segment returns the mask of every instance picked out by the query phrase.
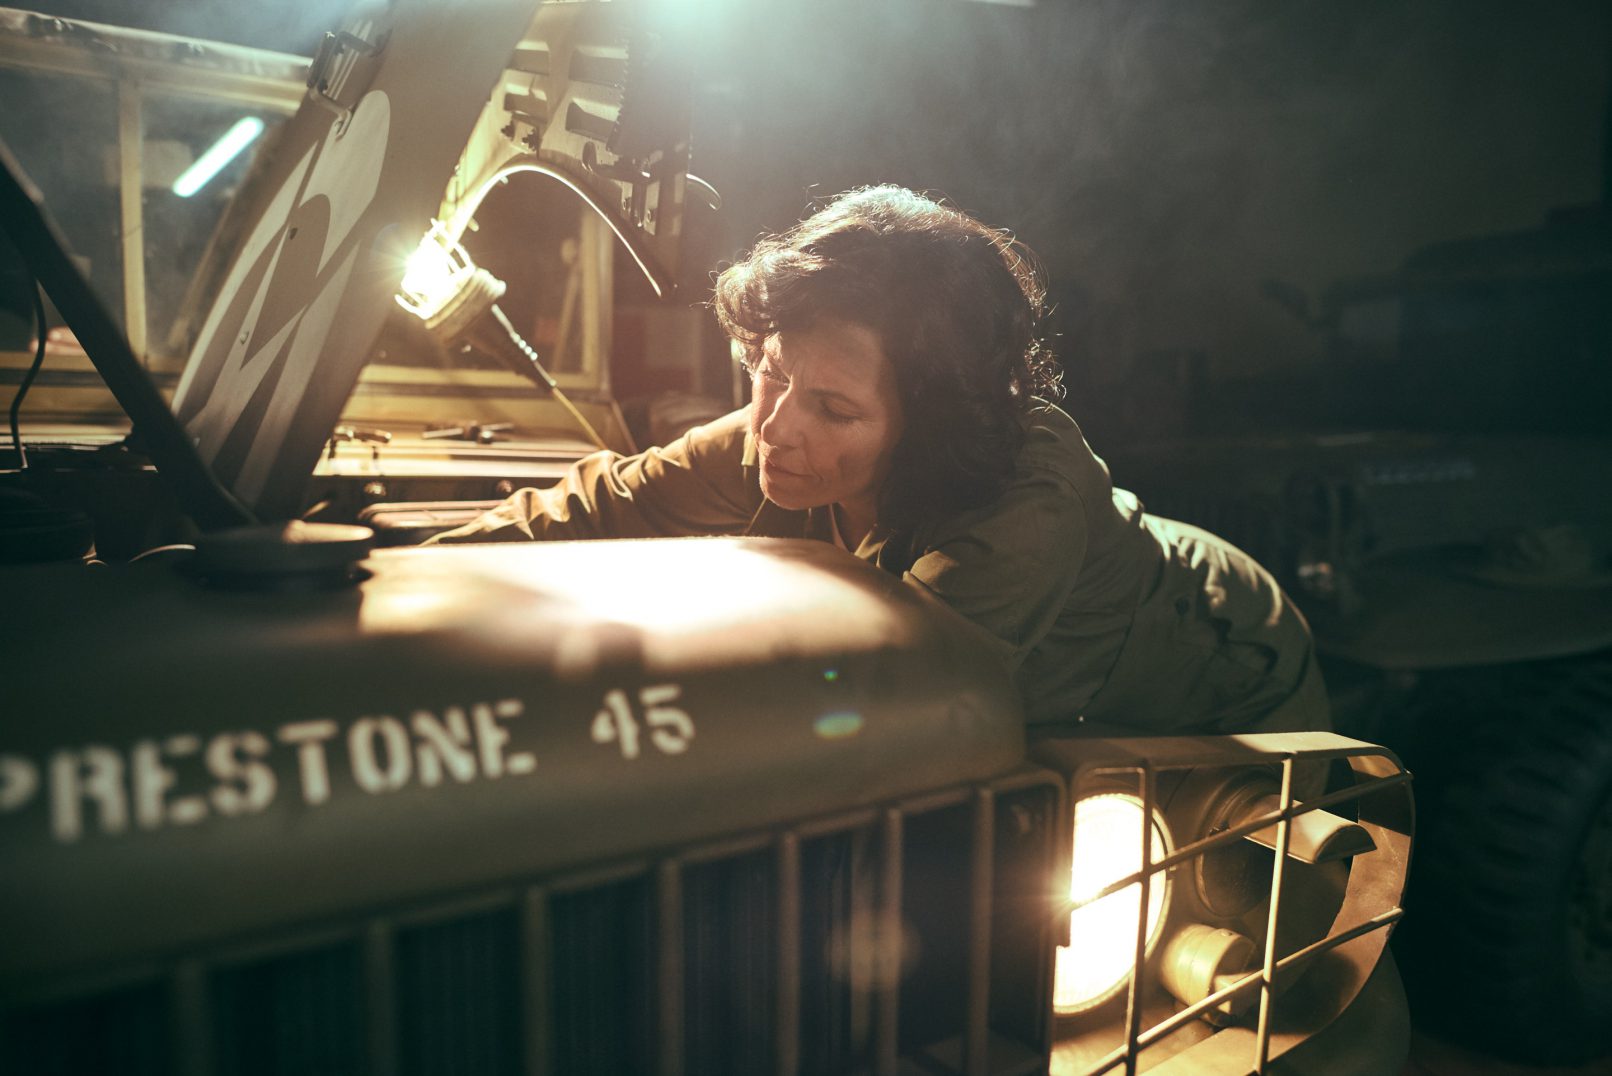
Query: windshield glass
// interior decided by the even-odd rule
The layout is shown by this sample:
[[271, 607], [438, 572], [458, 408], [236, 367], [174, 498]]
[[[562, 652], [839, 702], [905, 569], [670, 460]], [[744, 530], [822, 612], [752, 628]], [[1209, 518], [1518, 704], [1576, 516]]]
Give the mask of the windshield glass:
[[[117, 152], [117, 106], [115, 86], [68, 75], [5, 66], [5, 57], [0, 54], [0, 96], [8, 105], [0, 110], [0, 135], [36, 185], [48, 194], [48, 204], [84, 272], [109, 311], [122, 318], [124, 307], [123, 256], [119, 223], [120, 198]], [[21, 335], [9, 331], [4, 339], [7, 350], [25, 348], [32, 330], [26, 293], [17, 305], [22, 318]], [[7, 275], [8, 282], [27, 275], [18, 265]], [[63, 129], [73, 129], [79, 137], [59, 138]], [[13, 107], [12, 102], [26, 102], [26, 107]]]
[[190, 321], [197, 298], [189, 293], [223, 210], [247, 172], [256, 146], [284, 116], [232, 102], [153, 92], [144, 96], [142, 139], [143, 210], [146, 355], [183, 360], [191, 340]]
[[[95, 293], [165, 394], [172, 391], [194, 334], [200, 290], [221, 250], [214, 237], [220, 218], [260, 150], [294, 111], [301, 96], [306, 61], [282, 54], [0, 10], [0, 134], [30, 182], [44, 194], [46, 206]], [[35, 423], [122, 422], [124, 417], [70, 331], [48, 307], [48, 359], [27, 399], [27, 417]], [[0, 245], [0, 379], [15, 383], [31, 362], [35, 335], [30, 274], [14, 248]]]

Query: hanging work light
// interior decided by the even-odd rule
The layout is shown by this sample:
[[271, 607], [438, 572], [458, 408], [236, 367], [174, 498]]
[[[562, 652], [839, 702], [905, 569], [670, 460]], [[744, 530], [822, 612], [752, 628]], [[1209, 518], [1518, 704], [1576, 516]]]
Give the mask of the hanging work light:
[[548, 392], [561, 404], [597, 447], [607, 450], [610, 446], [562, 390], [530, 344], [519, 333], [497, 303], [506, 291], [505, 283], [474, 263], [465, 249], [441, 222], [435, 220], [407, 261], [395, 302], [418, 318], [444, 346], [472, 346], [504, 362], [511, 369]]

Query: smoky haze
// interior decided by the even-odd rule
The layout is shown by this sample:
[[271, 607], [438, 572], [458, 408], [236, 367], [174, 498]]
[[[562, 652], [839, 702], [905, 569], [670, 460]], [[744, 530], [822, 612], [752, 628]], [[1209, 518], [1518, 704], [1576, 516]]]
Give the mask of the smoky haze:
[[[1429, 242], [1538, 226], [1550, 208], [1597, 201], [1604, 186], [1612, 4], [1565, 0], [1527, 5], [1491, 0], [1355, 0], [1349, 4], [1268, 0], [1063, 0], [1024, 7], [946, 0], [657, 0], [682, 4], [701, 24], [693, 169], [723, 190], [724, 211], [691, 221], [690, 290], [760, 233], [795, 221], [810, 201], [856, 185], [892, 181], [936, 192], [1029, 242], [1049, 272], [1057, 345], [1069, 368], [1077, 414], [1159, 355], [1201, 354], [1212, 372], [1267, 370], [1319, 362], [1317, 336], [1260, 294], [1262, 280], [1285, 280], [1313, 296], [1338, 279], [1390, 272]], [[88, 0], [47, 6], [58, 13], [308, 53], [345, 6], [332, 0], [261, 6], [234, 0], [140, 3]]]
[[696, 142], [696, 163], [758, 212], [754, 222], [730, 213], [740, 244], [757, 229], [787, 224], [808, 197], [863, 183], [893, 181], [931, 189], [1030, 242], [1047, 266], [1070, 381], [1097, 392], [1160, 352], [1200, 351], [1219, 373], [1317, 362], [1320, 344], [1310, 331], [1259, 293], [1262, 279], [1289, 281], [1313, 295], [1340, 278], [1388, 273], [1424, 244], [1463, 236], [1537, 227], [1552, 207], [1594, 202], [1602, 185], [1612, 8], [1603, 4], [1403, 3], [1181, 3], [1162, 0], [1080, 0], [1025, 9], [898, 0], [875, 4], [818, 1], [810, 4], [733, 6], [724, 74], [708, 83], [717, 100], [700, 113], [710, 128]]

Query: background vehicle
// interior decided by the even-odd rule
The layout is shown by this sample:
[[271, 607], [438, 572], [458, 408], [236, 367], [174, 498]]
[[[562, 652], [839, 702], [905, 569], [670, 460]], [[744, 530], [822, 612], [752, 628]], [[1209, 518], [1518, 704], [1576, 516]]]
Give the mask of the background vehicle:
[[[369, 530], [288, 518], [340, 512], [353, 482], [446, 483], [455, 502], [501, 474], [528, 481], [569, 451], [512, 438], [481, 471], [467, 452], [429, 461], [341, 421], [383, 418], [410, 378], [371, 361], [404, 297], [425, 309], [404, 268], [419, 246], [448, 256], [506, 167], [548, 168], [632, 249], [650, 277], [674, 254], [683, 167], [667, 98], [638, 157], [625, 113], [637, 86], [676, 85], [608, 5], [502, 3], [484, 10], [483, 38], [446, 48], [445, 13], [422, 3], [362, 15], [315, 60], [303, 109], [274, 134], [219, 225], [169, 405], [104, 307], [8, 165], [3, 220], [132, 425], [138, 442], [35, 439], [4, 486], [7, 717], [0, 729], [0, 919], [20, 926], [0, 952], [0, 1066], [31, 1071], [831, 1071], [1100, 1069], [1136, 1060], [1184, 1071], [1266, 1069], [1266, 1061], [1377, 1072], [1403, 1054], [1406, 1022], [1391, 968], [1373, 975], [1398, 909], [1411, 839], [1408, 779], [1390, 753], [1330, 736], [1027, 743], [1010, 685], [962, 618], [820, 543], [714, 541], [372, 551]], [[120, 56], [117, 32], [23, 20], [32, 44]], [[1337, 760], [1337, 795], [1299, 806], [1286, 791], [1296, 761]], [[585, 331], [575, 370], [576, 408], [603, 439], [622, 436], [605, 397], [591, 402]], [[216, 60], [198, 45], [135, 35], [175, 66]], [[456, 405], [506, 387], [449, 371]], [[421, 324], [490, 286], [461, 264], [463, 281]], [[489, 310], [421, 344], [454, 353]], [[586, 318], [589, 273], [585, 224], [572, 277]], [[384, 476], [339, 469], [356, 442]], [[359, 184], [318, 186], [322, 167]], [[522, 333], [480, 346], [492, 360]], [[385, 102], [407, 123], [375, 122]], [[1062, 941], [1074, 970], [1054, 971]]]
[[1605, 494], [1612, 453], [1603, 403], [1612, 389], [1612, 216], [1605, 203], [1555, 212], [1539, 229], [1442, 244], [1420, 251], [1389, 277], [1338, 283], [1313, 313], [1300, 295], [1276, 285], [1271, 293], [1326, 335], [1327, 365], [1319, 378], [1177, 386], [1194, 404], [1199, 435], [1118, 455], [1115, 466], [1154, 510], [1214, 528], [1279, 571], [1310, 617], [1323, 653], [1340, 730], [1394, 745], [1417, 771], [1425, 824], [1412, 891], [1413, 907], [1433, 909], [1397, 942], [1419, 1019], [1522, 1060], [1584, 1060], [1612, 1050], [1612, 815], [1612, 510]]

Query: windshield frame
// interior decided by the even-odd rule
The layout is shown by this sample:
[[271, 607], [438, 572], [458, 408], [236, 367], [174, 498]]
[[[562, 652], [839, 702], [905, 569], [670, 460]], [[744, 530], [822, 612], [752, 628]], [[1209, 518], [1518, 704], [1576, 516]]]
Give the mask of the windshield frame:
[[[123, 250], [121, 316], [128, 344], [143, 366], [150, 367], [143, 188], [144, 119], [148, 97], [157, 96], [240, 105], [289, 117], [295, 113], [304, 95], [309, 59], [289, 54], [91, 22], [44, 16], [21, 10], [0, 8], [0, 68], [38, 74], [60, 76], [111, 89], [116, 108], [117, 222]], [[203, 278], [217, 239], [208, 246], [195, 279]], [[48, 193], [51, 177], [31, 176], [32, 183]]]

